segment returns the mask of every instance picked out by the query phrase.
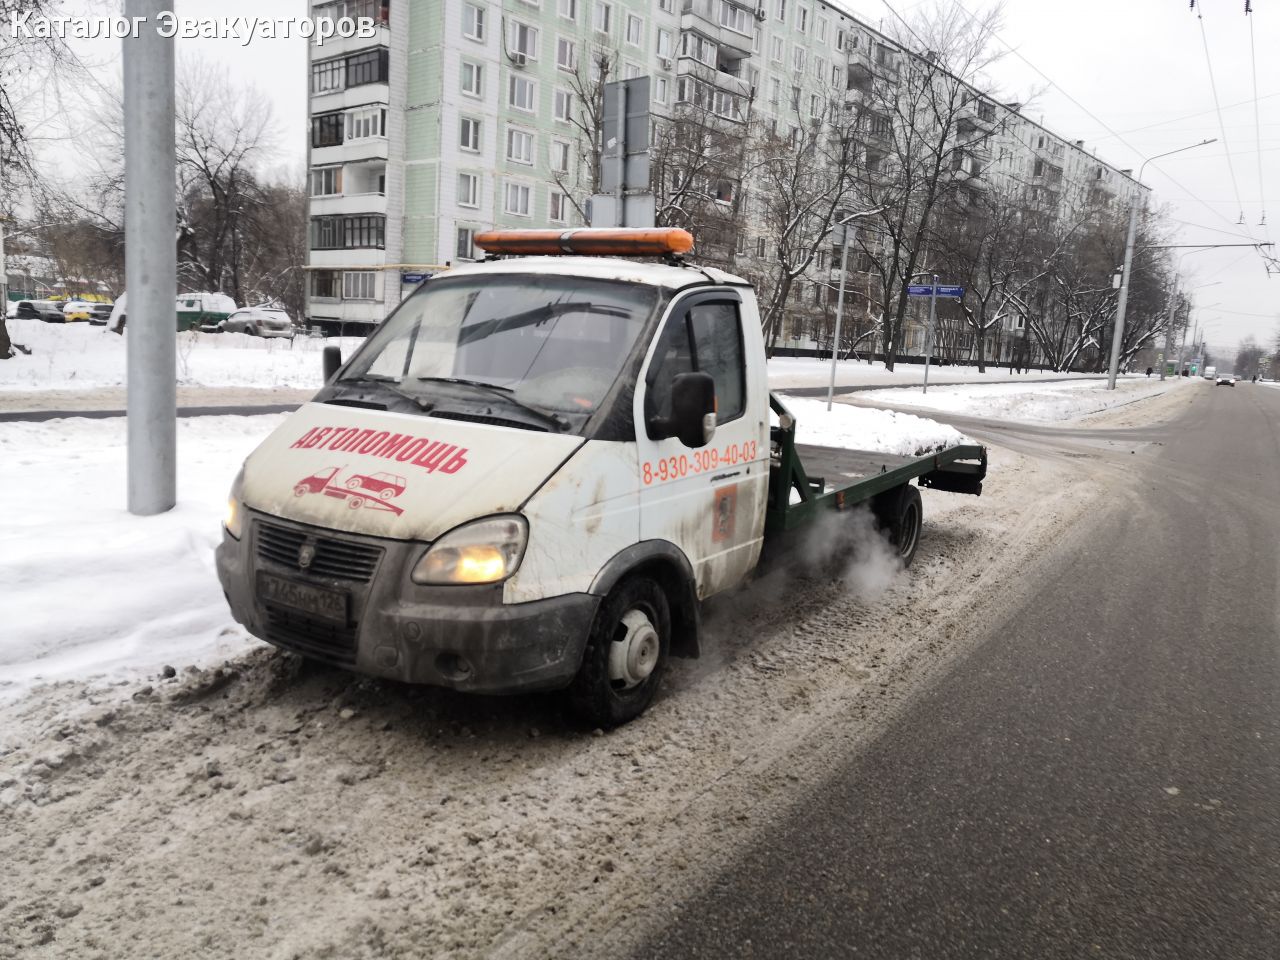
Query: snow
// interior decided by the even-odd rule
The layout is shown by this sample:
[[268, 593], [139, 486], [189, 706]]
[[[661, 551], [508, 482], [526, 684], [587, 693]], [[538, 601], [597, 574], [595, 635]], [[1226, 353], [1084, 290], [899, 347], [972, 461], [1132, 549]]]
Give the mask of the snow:
[[36, 682], [94, 675], [123, 676], [152, 673], [167, 663], [198, 663], [242, 652], [250, 642], [231, 617], [216, 579], [213, 551], [221, 536], [220, 527], [226, 495], [243, 458], [283, 419], [283, 415], [247, 417], [204, 417], [179, 420], [178, 504], [171, 512], [142, 519], [126, 512], [125, 419], [72, 419], [33, 423], [6, 423], [0, 434], [0, 488], [9, 494], [10, 510], [0, 531], [0, 582], [5, 583], [5, 629], [0, 632], [0, 699], [20, 692]]
[[[346, 357], [362, 341], [358, 338], [255, 338], [246, 334], [179, 332], [176, 350], [177, 383], [182, 386], [283, 388], [319, 388], [323, 382], [321, 353], [326, 345], [339, 345]], [[31, 356], [21, 354], [0, 364], [0, 391], [87, 390], [124, 386], [126, 376], [126, 350], [129, 331], [122, 337], [103, 327], [85, 323], [51, 324], [36, 320], [16, 319], [7, 321], [11, 339], [31, 349]]]
[[[796, 418], [796, 442], [808, 444], [858, 449], [903, 456], [920, 456], [967, 441], [965, 437], [953, 428], [928, 419], [896, 411], [855, 406], [837, 401], [829, 412], [825, 400], [800, 398], [783, 395], [782, 403]], [[771, 422], [776, 424], [776, 416], [771, 414]]]
[[[851, 360], [838, 363], [836, 386], [866, 386], [882, 387], [923, 383], [924, 364], [899, 362], [893, 371], [887, 370], [882, 360], [869, 364], [864, 361]], [[1096, 373], [1067, 373], [1040, 371], [1011, 375], [1008, 369], [989, 366], [985, 372], [980, 372], [976, 366], [933, 364], [930, 368], [930, 381], [945, 383], [960, 381], [1007, 383], [1012, 380], [1021, 384], [1038, 380], [1089, 379], [1096, 380], [1101, 376]], [[776, 390], [819, 387], [826, 387], [830, 381], [830, 359], [782, 357], [769, 360], [768, 365], [770, 387]]]
[[907, 407], [943, 413], [1028, 422], [1046, 422], [1072, 419], [1150, 397], [1182, 386], [1189, 381], [1185, 378], [1171, 378], [1163, 382], [1154, 377], [1149, 381], [1145, 378], [1119, 381], [1115, 391], [1108, 391], [1105, 380], [1084, 380], [1072, 382], [1002, 384], [988, 384], [930, 388], [926, 394], [919, 389], [886, 389], [858, 395], [860, 401], [888, 407]]

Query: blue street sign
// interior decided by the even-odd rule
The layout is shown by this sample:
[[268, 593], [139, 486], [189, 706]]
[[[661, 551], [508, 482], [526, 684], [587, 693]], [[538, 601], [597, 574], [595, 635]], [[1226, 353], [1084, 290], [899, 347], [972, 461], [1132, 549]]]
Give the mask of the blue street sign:
[[407, 284], [417, 284], [423, 282], [431, 274], [423, 273], [402, 273], [402, 283]]
[[[938, 284], [937, 289], [937, 296], [957, 298], [963, 296], [965, 289], [961, 286]], [[933, 296], [933, 285], [908, 285], [908, 295], [927, 297]]]

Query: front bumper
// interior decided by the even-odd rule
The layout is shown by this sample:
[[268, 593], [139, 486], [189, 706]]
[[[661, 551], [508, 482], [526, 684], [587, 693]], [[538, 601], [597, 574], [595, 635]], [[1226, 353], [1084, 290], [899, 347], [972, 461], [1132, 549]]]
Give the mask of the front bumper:
[[[243, 539], [238, 542], [225, 533], [216, 553], [218, 575], [235, 619], [254, 635], [284, 649], [365, 674], [480, 693], [508, 693], [563, 688], [578, 671], [599, 598], [590, 594], [572, 594], [521, 604], [502, 603], [502, 585], [432, 587], [413, 584], [408, 574], [423, 552], [424, 544], [340, 534], [246, 511]], [[264, 601], [255, 587], [258, 571], [349, 594], [349, 615], [345, 624], [321, 619]], [[346, 556], [357, 549], [373, 557], [366, 580], [329, 576], [333, 569], [303, 571], [276, 546], [259, 544], [263, 524], [298, 540], [318, 544], [321, 557], [329, 543], [334, 556]]]

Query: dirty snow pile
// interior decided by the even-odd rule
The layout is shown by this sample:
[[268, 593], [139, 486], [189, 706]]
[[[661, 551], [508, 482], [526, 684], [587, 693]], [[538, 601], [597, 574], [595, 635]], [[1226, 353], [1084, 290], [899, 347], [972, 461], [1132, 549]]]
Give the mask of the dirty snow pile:
[[[327, 344], [341, 345], [345, 357], [362, 341], [357, 338], [328, 339], [303, 337], [265, 339], [235, 333], [211, 334], [184, 331], [177, 334], [176, 369], [178, 385], [211, 387], [318, 388], [322, 383], [322, 350]], [[56, 324], [17, 319], [6, 321], [12, 340], [32, 351], [29, 355], [22, 353], [0, 365], [0, 391], [87, 390], [124, 386], [126, 379], [126, 346], [130, 331], [122, 337], [103, 327], [84, 323]]]
[[[796, 441], [805, 444], [856, 449], [903, 456], [921, 456], [966, 441], [964, 436], [952, 427], [920, 417], [895, 411], [859, 407], [837, 401], [829, 412], [825, 400], [784, 396], [781, 401], [797, 420]], [[771, 415], [771, 423], [776, 424], [776, 415]]]
[[206, 417], [178, 420], [178, 504], [174, 510], [154, 517], [136, 518], [126, 511], [125, 419], [6, 423], [0, 431], [0, 490], [28, 493], [12, 500], [0, 533], [0, 580], [5, 586], [5, 625], [0, 634], [0, 699], [19, 693], [34, 681], [155, 670], [174, 661], [185, 664], [241, 652], [249, 642], [230, 616], [213, 567], [227, 493], [243, 458], [284, 418], [280, 416]]
[[906, 407], [978, 417], [1037, 422], [1059, 421], [1081, 417], [1179, 388], [1189, 381], [1185, 378], [1171, 378], [1163, 382], [1154, 376], [1149, 380], [1144, 378], [1119, 381], [1115, 391], [1108, 390], [1104, 379], [1045, 383], [987, 384], [931, 388], [926, 394], [917, 389], [885, 389], [859, 394], [861, 400], [883, 406]]

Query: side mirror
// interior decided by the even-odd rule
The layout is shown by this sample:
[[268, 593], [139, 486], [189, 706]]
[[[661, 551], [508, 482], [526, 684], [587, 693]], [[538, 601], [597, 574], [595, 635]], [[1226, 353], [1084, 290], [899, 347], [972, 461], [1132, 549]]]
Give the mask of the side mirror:
[[326, 384], [332, 380], [342, 364], [341, 348], [337, 346], [326, 346], [323, 350], [322, 359], [324, 380]]
[[715, 383], [711, 375], [704, 372], [691, 372], [677, 375], [672, 383], [671, 416], [665, 427], [664, 435], [677, 437], [686, 447], [697, 448], [705, 446], [714, 436], [716, 425], [716, 410]]

